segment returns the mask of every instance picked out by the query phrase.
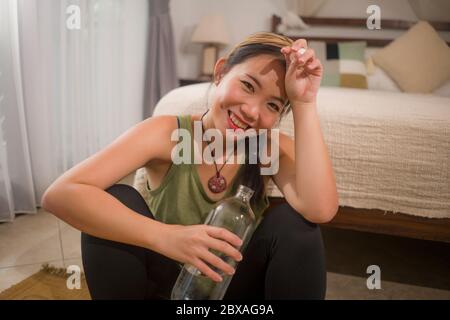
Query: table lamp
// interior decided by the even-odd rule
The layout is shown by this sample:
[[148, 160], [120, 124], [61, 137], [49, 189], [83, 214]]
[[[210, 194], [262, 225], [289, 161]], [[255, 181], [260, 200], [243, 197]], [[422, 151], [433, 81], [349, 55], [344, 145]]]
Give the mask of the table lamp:
[[219, 47], [229, 45], [229, 36], [227, 27], [223, 17], [219, 15], [209, 15], [201, 18], [201, 19], [194, 31], [192, 36], [191, 41], [195, 43], [199, 43], [204, 45], [202, 55], [201, 74], [199, 78], [207, 81], [212, 79], [215, 63], [218, 58]]

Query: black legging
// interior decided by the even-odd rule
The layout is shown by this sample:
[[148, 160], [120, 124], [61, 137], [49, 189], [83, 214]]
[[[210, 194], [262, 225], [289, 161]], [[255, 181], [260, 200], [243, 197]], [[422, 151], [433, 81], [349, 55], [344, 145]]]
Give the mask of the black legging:
[[[324, 299], [326, 288], [326, 274], [323, 244], [320, 229], [317, 225], [307, 221], [288, 204], [283, 203], [268, 210], [243, 253], [243, 259], [238, 265], [224, 299]], [[93, 299], [169, 299], [172, 288], [180, 271], [180, 267], [177, 262], [148, 249], [103, 239], [82, 233], [81, 242], [83, 265], [90, 294]], [[105, 190], [129, 208], [150, 218], [154, 218], [142, 196], [133, 187], [122, 184], [116, 184]]]

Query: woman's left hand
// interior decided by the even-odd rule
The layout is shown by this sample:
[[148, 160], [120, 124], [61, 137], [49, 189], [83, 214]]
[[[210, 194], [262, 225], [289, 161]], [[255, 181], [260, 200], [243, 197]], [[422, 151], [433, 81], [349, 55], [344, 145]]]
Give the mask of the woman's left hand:
[[296, 104], [315, 103], [317, 94], [323, 73], [323, 68], [320, 60], [315, 57], [315, 53], [313, 49], [307, 47], [307, 43], [305, 39], [299, 39], [293, 43], [291, 47], [283, 47], [281, 50], [285, 57], [287, 62], [287, 70], [285, 78], [285, 87], [287, 95], [291, 105]]

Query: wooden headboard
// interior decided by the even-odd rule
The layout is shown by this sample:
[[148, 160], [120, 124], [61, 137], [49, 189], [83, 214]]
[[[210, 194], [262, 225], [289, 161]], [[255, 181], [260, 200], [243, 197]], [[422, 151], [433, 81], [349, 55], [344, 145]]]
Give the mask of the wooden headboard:
[[[366, 28], [366, 19], [340, 18], [310, 17], [302, 17], [302, 20], [307, 24], [311, 26], [332, 27], [358, 27], [362, 29]], [[349, 41], [349, 40], [356, 41], [361, 40], [366, 41], [368, 46], [377, 47], [381, 47], [390, 43], [394, 39], [375, 39], [340, 37], [325, 37], [307, 36], [307, 40], [314, 40], [330, 42]], [[383, 29], [397, 30], [406, 30], [418, 22], [416, 21], [393, 20], [383, 19], [381, 23]], [[450, 22], [429, 22], [436, 31], [450, 31]], [[273, 14], [271, 25], [271, 32], [278, 33], [278, 27], [282, 21], [281, 17]], [[301, 37], [289, 36], [295, 40]], [[450, 45], [449, 40], [446, 44]]]

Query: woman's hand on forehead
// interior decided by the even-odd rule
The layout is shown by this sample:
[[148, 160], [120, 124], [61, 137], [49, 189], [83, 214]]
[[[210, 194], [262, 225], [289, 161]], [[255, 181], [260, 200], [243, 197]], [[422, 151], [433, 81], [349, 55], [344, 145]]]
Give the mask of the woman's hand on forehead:
[[290, 46], [283, 47], [281, 50], [287, 62], [287, 69], [285, 79], [285, 86], [289, 101], [294, 108], [295, 104], [315, 103], [317, 94], [323, 73], [323, 68], [319, 59], [315, 57], [315, 53], [313, 49], [309, 48], [305, 39], [298, 39]]

